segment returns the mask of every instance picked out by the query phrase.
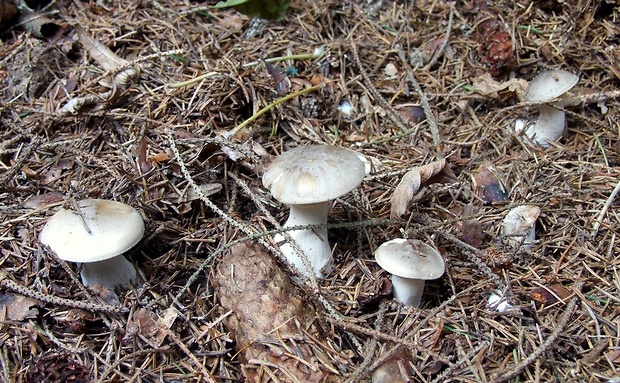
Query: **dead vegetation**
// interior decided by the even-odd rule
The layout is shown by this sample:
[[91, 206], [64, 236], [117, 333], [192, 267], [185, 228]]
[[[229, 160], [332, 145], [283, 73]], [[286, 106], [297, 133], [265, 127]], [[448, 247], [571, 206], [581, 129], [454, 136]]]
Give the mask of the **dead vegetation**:
[[[277, 362], [244, 359], [244, 355], [279, 357], [315, 378], [325, 375], [336, 381], [359, 382], [385, 375], [395, 383], [404, 372], [415, 382], [558, 381], [605, 382], [620, 376], [620, 298], [618, 189], [620, 174], [620, 127], [617, 94], [620, 77], [620, 6], [607, 0], [550, 1], [368, 2], [294, 1], [285, 20], [270, 23], [254, 37], [245, 37], [250, 21], [233, 10], [212, 10], [209, 3], [122, 0], [115, 2], [57, 1], [35, 12], [46, 22], [5, 25], [0, 48], [0, 288], [0, 381], [235, 382], [251, 376], [262, 381], [295, 380], [278, 374]], [[287, 149], [313, 142], [348, 147], [378, 161], [360, 188], [335, 202], [330, 215], [330, 240], [335, 246], [334, 271], [323, 281], [300, 281], [286, 293], [316, 311], [313, 319], [304, 316], [282, 328], [305, 336], [274, 332], [269, 341], [240, 350], [234, 340], [234, 304], [220, 305], [216, 268], [233, 246], [263, 244], [273, 258], [278, 256], [271, 238], [288, 211], [269, 196], [260, 181], [264, 164]], [[86, 198], [104, 198], [128, 203], [141, 211], [148, 228], [143, 242], [127, 255], [145, 271], [143, 286], [116, 294], [82, 288], [74, 266], [60, 261], [39, 244], [38, 235], [49, 216], [64, 202]], [[529, 81], [546, 68], [561, 68], [579, 75], [577, 105], [566, 106], [567, 128], [561, 140], [544, 150], [513, 134], [511, 123], [536, 111], [519, 100], [519, 80]], [[435, 245], [447, 261], [444, 277], [427, 284], [421, 309], [407, 309], [391, 301], [389, 277], [374, 261], [373, 252], [382, 242], [405, 235]], [[414, 167], [445, 159], [460, 182], [428, 185], [399, 219], [390, 219], [390, 199], [402, 176]], [[525, 204], [541, 207], [532, 250], [507, 251], [499, 237], [502, 219], [512, 207]], [[319, 58], [265, 62], [271, 58], [312, 52], [321, 46], [326, 50]], [[507, 298], [512, 307], [501, 313], [486, 304], [493, 291]], [[258, 116], [231, 138], [229, 132], [253, 116]], [[300, 94], [259, 113], [264, 107], [296, 92]], [[100, 62], [111, 56], [103, 47], [119, 57], [107, 66]], [[58, 28], [40, 29], [50, 22]]]

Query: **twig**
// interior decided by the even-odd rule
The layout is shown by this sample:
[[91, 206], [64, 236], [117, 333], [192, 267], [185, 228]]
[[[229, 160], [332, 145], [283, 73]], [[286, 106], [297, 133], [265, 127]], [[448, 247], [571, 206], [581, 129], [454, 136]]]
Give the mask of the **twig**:
[[[526, 368], [540, 357], [544, 353], [548, 350], [563, 333], [579, 301], [579, 297], [575, 295], [566, 307], [566, 310], [558, 322], [554, 330], [544, 342], [527, 357], [520, 362], [511, 370], [502, 375], [497, 376], [493, 378], [493, 382], [496, 383], [504, 382], [513, 379], [523, 372]], [[575, 285], [575, 290], [580, 291], [584, 283], [580, 282]]]
[[[465, 363], [471, 363], [473, 356], [477, 354], [482, 349], [489, 346], [489, 341], [482, 341], [479, 345], [463, 355], [459, 359], [431, 381], [431, 383], [438, 383], [444, 381], [446, 377], [454, 371], [454, 369], [461, 365]], [[457, 341], [457, 346], [460, 352], [463, 349]]]
[[376, 330], [369, 329], [369, 328], [342, 320], [337, 320], [330, 318], [326, 318], [326, 321], [338, 327], [346, 330], [373, 337], [379, 339], [395, 343], [411, 348], [417, 347], [418, 346], [414, 343], [405, 339], [395, 336]]
[[185, 87], [201, 81], [204, 79], [215, 76], [219, 74], [219, 72], [212, 71], [212, 72], [205, 73], [203, 74], [188, 80], [180, 82], [169, 84], [168, 85], [169, 88], [173, 88], [173, 89]]
[[410, 130], [406, 126], [411, 126], [411, 131], [416, 132], [419, 127], [404, 119], [393, 107], [379, 92], [375, 87], [363, 66], [361, 61], [356, 43], [352, 42], [352, 47], [353, 57], [368, 90], [377, 102], [388, 112], [387, 114], [390, 119], [402, 132], [406, 132]]
[[431, 67], [435, 64], [442, 55], [448, 45], [451, 32], [453, 24], [454, 10], [454, 4], [452, 3], [450, 7], [449, 17], [448, 20], [448, 24], [446, 28], [446, 33], [439, 49], [435, 53], [429, 62], [425, 65], [424, 70], [429, 71]]
[[420, 103], [425, 114], [426, 120], [429, 126], [436, 151], [436, 159], [442, 159], [443, 157], [441, 147], [441, 142], [438, 125], [429, 104], [428, 99], [424, 93], [418, 81], [417, 81], [401, 47], [397, 44], [395, 48], [407, 73], [407, 77], [412, 84], [420, 99]]
[[237, 126], [225, 134], [227, 138], [228, 137], [233, 137], [242, 129], [261, 116], [278, 105], [283, 103], [289, 100], [302, 95], [308, 93], [315, 91], [321, 88], [324, 85], [319, 84], [287, 95], [277, 100], [272, 102], [255, 113], [251, 117], [247, 119]]
[[91, 312], [120, 313], [128, 312], [128, 309], [124, 307], [116, 307], [108, 304], [104, 304], [76, 301], [72, 300], [50, 295], [48, 295], [19, 284], [8, 278], [6, 271], [0, 271], [0, 287], [8, 289], [22, 295], [47, 303], [60, 306], [81, 309]]
[[[377, 345], [377, 337], [373, 335], [371, 339], [367, 342], [367, 349], [363, 361], [358, 365], [356, 369], [347, 379], [344, 383], [358, 382], [362, 380], [367, 374], [367, 368], [374, 359], [374, 355]], [[378, 333], [380, 329], [384, 324], [384, 320], [385, 312], [387, 311], [388, 305], [386, 301], [383, 301], [380, 305], [375, 322], [375, 329], [374, 334]]]
[[164, 328], [168, 337], [173, 340], [173, 341], [194, 363], [203, 373], [204, 377], [207, 381], [212, 383], [216, 383], [215, 379], [207, 369], [196, 357], [187, 347], [170, 329]]
[[[431, 311], [413, 328], [408, 331], [408, 335], [402, 339], [405, 340], [412, 338], [419, 333], [420, 329], [432, 318], [437, 318], [441, 312], [443, 312], [446, 307], [460, 297], [478, 288], [484, 284], [486, 284], [486, 280], [482, 282], [472, 286], [453, 295], [447, 300]], [[399, 343], [381, 355], [377, 357], [373, 364], [367, 368], [369, 374], [384, 363], [396, 353], [403, 345]], [[418, 347], [410, 348], [415, 351]], [[447, 363], [447, 361], [443, 361]]]
[[605, 204], [601, 210], [593, 226], [593, 231], [592, 229], [591, 236], [593, 240], [598, 233], [601, 224], [606, 214], [614, 200], [620, 190], [620, 179], [608, 198]]
[[453, 235], [445, 232], [439, 231], [435, 231], [435, 233], [443, 237], [454, 244], [461, 248], [469, 260], [471, 262], [503, 291], [507, 291], [507, 287], [503, 280], [486, 265], [478, 256], [483, 255], [482, 251], [481, 251], [466, 243], [460, 240]]
[[[112, 380], [105, 380], [105, 378], [112, 373], [119, 374], [119, 371], [116, 371], [116, 368], [124, 363], [128, 360], [134, 359], [140, 356], [144, 356], [157, 353], [166, 353], [173, 354], [174, 352], [168, 348], [151, 348], [135, 351], [115, 360], [113, 364], [106, 363], [107, 367], [101, 374], [96, 381], [114, 381]], [[90, 350], [95, 357], [100, 358], [98, 354]]]

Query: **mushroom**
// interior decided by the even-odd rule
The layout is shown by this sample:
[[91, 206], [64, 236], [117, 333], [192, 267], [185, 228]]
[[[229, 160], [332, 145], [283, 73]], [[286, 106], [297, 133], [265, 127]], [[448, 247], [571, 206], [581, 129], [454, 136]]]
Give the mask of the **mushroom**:
[[138, 243], [144, 234], [144, 223], [138, 211], [126, 204], [107, 200], [95, 199], [88, 199], [77, 202], [78, 212], [62, 208], [49, 219], [40, 234], [40, 242], [47, 246], [61, 259], [82, 264], [81, 277], [82, 281], [87, 287], [98, 284], [110, 289], [119, 286], [125, 286], [138, 281], [137, 270], [122, 254]]
[[285, 258], [303, 274], [307, 276], [312, 273], [320, 279], [332, 270], [331, 248], [328, 241], [326, 223], [332, 200], [345, 194], [359, 186], [365, 175], [365, 166], [354, 151], [327, 145], [312, 145], [297, 147], [282, 154], [270, 164], [263, 176], [263, 183], [275, 199], [290, 206], [290, 215], [283, 228], [301, 225], [322, 225], [317, 228], [289, 231], [290, 235], [308, 259], [313, 270], [307, 269], [298, 253], [287, 243], [282, 235], [275, 235], [274, 240], [279, 243], [285, 242], [279, 246]]
[[432, 247], [418, 240], [412, 239], [395, 239], [384, 243], [376, 249], [375, 256], [377, 263], [386, 271], [392, 274], [392, 282], [394, 298], [406, 306], [419, 307], [424, 287], [425, 280], [437, 279], [442, 276], [445, 270], [445, 263], [439, 252]]
[[533, 244], [536, 238], [535, 233], [536, 222], [541, 212], [540, 206], [521, 205], [511, 209], [502, 221], [501, 231], [503, 242], [509, 251], [515, 252], [521, 249], [527, 251], [531, 250]]
[[[542, 147], [549, 147], [549, 142], [558, 140], [563, 133], [565, 125], [565, 112], [557, 108], [562, 108], [563, 104], [560, 100], [551, 104], [549, 102], [561, 96], [573, 87], [578, 82], [579, 77], [569, 72], [562, 70], [550, 70], [542, 72], [533, 79], [527, 87], [523, 96], [523, 101], [539, 105], [539, 116], [536, 122], [525, 127], [525, 135], [538, 145]], [[515, 124], [516, 131], [522, 130], [524, 125], [522, 120], [518, 120]]]

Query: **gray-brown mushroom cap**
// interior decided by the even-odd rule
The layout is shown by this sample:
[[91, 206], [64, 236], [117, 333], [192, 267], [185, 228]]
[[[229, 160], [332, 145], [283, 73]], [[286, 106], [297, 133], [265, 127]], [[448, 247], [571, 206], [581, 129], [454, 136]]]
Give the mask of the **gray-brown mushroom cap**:
[[436, 279], [442, 276], [445, 270], [445, 263], [442, 257], [438, 251], [432, 247], [418, 240], [412, 239], [395, 239], [384, 243], [376, 249], [375, 256], [377, 263], [385, 270], [389, 273], [402, 278], [429, 280]]
[[356, 188], [362, 181], [365, 175], [365, 169], [364, 165], [355, 152], [347, 149], [326, 145], [310, 145], [297, 147], [282, 154], [274, 160], [263, 175], [263, 184], [268, 188], [275, 199], [286, 204], [311, 204], [329, 201], [341, 196]]
[[561, 70], [548, 70], [542, 72], [531, 81], [525, 91], [522, 100], [533, 103], [545, 103], [562, 95], [576, 85], [579, 80], [578, 76], [567, 71]]
[[88, 199], [77, 202], [80, 213], [62, 208], [50, 218], [41, 232], [40, 237], [41, 242], [49, 247], [59, 258], [67, 261], [83, 263], [102, 261], [119, 255], [135, 246], [142, 238], [144, 231], [144, 223], [139, 213], [129, 205], [113, 201], [97, 199]]

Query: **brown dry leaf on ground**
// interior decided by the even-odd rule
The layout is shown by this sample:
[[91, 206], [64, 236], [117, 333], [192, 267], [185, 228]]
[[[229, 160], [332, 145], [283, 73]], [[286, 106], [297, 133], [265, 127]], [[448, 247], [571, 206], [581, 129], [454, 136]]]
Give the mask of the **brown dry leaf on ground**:
[[[60, 371], [76, 381], [129, 382], [245, 382], [250, 357], [252, 370], [282, 376], [270, 358], [313, 354], [316, 358], [283, 365], [347, 382], [367, 382], [385, 361], [402, 360], [413, 382], [497, 381], [542, 382], [605, 382], [620, 376], [619, 298], [620, 78], [618, 41], [620, 4], [604, 0], [548, 1], [293, 1], [285, 17], [256, 30], [254, 21], [232, 9], [212, 9], [216, 1], [61, 1], [21, 2], [62, 28], [49, 40], [34, 36], [8, 12], [0, 38], [0, 290], [41, 302], [27, 319], [0, 322], [0, 382], [42, 381]], [[282, 329], [264, 328], [270, 343], [250, 342], [248, 357], [231, 336], [247, 325], [223, 307], [222, 292], [213, 279], [219, 264], [238, 242], [261, 243], [260, 255], [280, 259], [272, 237], [288, 213], [260, 184], [267, 160], [296, 146], [326, 143], [360, 152], [372, 166], [361, 187], [333, 202], [328, 223], [329, 242], [333, 244], [334, 270], [323, 280], [296, 283], [293, 291], [311, 297], [312, 319], [281, 318]], [[79, 282], [79, 266], [62, 263], [37, 240], [43, 225], [61, 205], [87, 198], [106, 198], [137, 207], [146, 223], [146, 237], [125, 256], [144, 270], [144, 283], [138, 288], [116, 291], [110, 304]], [[377, 245], [402, 236], [401, 230], [440, 249], [447, 265], [445, 276], [428, 284], [419, 309], [406, 309], [390, 300], [388, 277], [373, 260]], [[573, 101], [565, 103], [566, 127], [562, 137], [544, 150], [517, 138], [511, 127], [517, 118], [536, 117], [537, 110], [518, 99], [519, 87], [548, 69], [562, 69], [580, 76]], [[417, 165], [435, 162], [445, 157], [461, 182], [436, 186], [411, 206], [407, 221], [390, 219], [390, 198], [403, 175]], [[521, 204], [541, 207], [532, 247], [514, 252], [500, 246], [501, 224], [508, 211]], [[126, 66], [105, 70], [77, 40], [75, 24], [131, 67], [140, 67], [140, 81], [112, 90], [101, 82]], [[99, 108], [75, 107], [76, 116], [57, 113], [72, 98], [91, 98]], [[499, 290], [513, 308], [500, 314], [487, 306], [488, 295]], [[285, 266], [277, 262], [269, 267], [278, 285], [287, 286], [294, 280]], [[284, 75], [291, 81], [286, 102], [276, 87]], [[278, 58], [276, 81], [260, 61]], [[174, 321], [159, 322], [171, 308], [180, 313]], [[233, 140], [222, 136], [239, 126], [245, 127]], [[554, 303], [540, 288], [561, 298]], [[131, 323], [145, 326], [130, 335]], [[284, 330], [297, 335], [282, 340]], [[389, 63], [398, 70], [384, 73]]]
[[433, 183], [447, 183], [458, 182], [458, 180], [451, 170], [449, 164], [444, 160], [439, 160], [428, 164], [413, 168], [406, 173], [394, 190], [391, 200], [391, 209], [390, 218], [395, 219], [399, 218], [406, 213], [408, 206], [412, 203], [416, 201], [415, 195], [419, 193], [421, 188]]
[[38, 315], [38, 310], [36, 307], [41, 303], [34, 299], [20, 295], [9, 293], [0, 295], [0, 320], [22, 321], [34, 318]]

